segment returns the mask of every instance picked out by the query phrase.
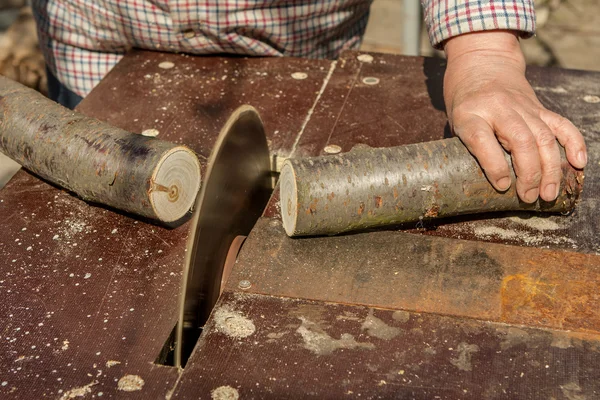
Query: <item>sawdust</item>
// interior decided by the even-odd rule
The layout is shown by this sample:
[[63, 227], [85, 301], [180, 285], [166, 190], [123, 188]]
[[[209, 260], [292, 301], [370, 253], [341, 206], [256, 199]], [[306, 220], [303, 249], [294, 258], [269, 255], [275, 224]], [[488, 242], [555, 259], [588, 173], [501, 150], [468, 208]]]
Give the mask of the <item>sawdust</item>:
[[67, 194], [60, 194], [55, 197], [55, 201], [54, 205], [60, 209], [67, 210], [68, 217], [60, 221], [57, 221], [58, 225], [53, 233], [52, 239], [59, 242], [58, 246], [61, 252], [65, 254], [70, 254], [75, 248], [77, 239], [81, 239], [84, 234], [89, 234], [92, 230], [83, 216], [89, 211], [86, 203]]
[[372, 56], [368, 54], [362, 54], [357, 57], [357, 59], [360, 61], [366, 63], [372, 63], [374, 60], [373, 56]]
[[472, 371], [472, 354], [479, 351], [479, 347], [474, 344], [469, 344], [462, 341], [458, 346], [457, 351], [459, 352], [458, 357], [450, 360], [451, 364], [463, 371]]
[[554, 221], [549, 218], [542, 218], [533, 216], [529, 218], [512, 217], [507, 218], [512, 222], [525, 226], [529, 228], [544, 232], [545, 231], [552, 231], [556, 230], [563, 229], [558, 223]]
[[170, 69], [174, 67], [176, 65], [172, 62], [168, 61], [164, 61], [160, 63], [159, 63], [158, 67], [162, 69]]
[[374, 337], [385, 340], [390, 340], [400, 335], [401, 331], [399, 328], [390, 326], [380, 319], [374, 316], [374, 312], [371, 308], [361, 327], [362, 330], [366, 330], [368, 335]]
[[239, 394], [238, 390], [230, 386], [221, 386], [211, 391], [211, 398], [214, 400], [235, 400], [239, 399]]
[[524, 236], [528, 236], [527, 234], [523, 234], [519, 232], [509, 230], [493, 226], [486, 226], [482, 227], [476, 227], [474, 230], [475, 235], [479, 237], [485, 237], [496, 236], [501, 239], [516, 240], [520, 238], [524, 238]]
[[553, 87], [541, 87], [535, 86], [537, 87], [533, 87], [534, 90], [540, 92], [549, 92], [553, 93], [562, 94], [568, 93], [568, 91], [562, 87], [561, 86]]
[[138, 391], [141, 390], [145, 383], [141, 377], [137, 375], [126, 375], [118, 380], [117, 386], [118, 390], [128, 392]]
[[118, 365], [122, 363], [120, 361], [110, 360], [106, 362], [106, 367], [109, 368]]
[[98, 384], [97, 380], [94, 381], [84, 386], [78, 387], [71, 389], [66, 392], [61, 396], [60, 400], [64, 400], [73, 399], [77, 397], [83, 397], [92, 392], [92, 387]]
[[410, 319], [410, 313], [406, 311], [400, 310], [398, 310], [393, 312], [392, 317], [395, 320], [404, 323], [408, 322]]
[[70, 239], [74, 236], [86, 230], [87, 226], [86, 222], [82, 219], [66, 219], [63, 228], [63, 234], [66, 238]]
[[585, 102], [594, 104], [596, 103], [600, 103], [600, 97], [592, 95], [587, 95], [583, 97], [583, 99]]
[[357, 342], [352, 335], [345, 333], [341, 335], [340, 339], [334, 339], [328, 334], [317, 324], [303, 317], [298, 317], [302, 322], [301, 326], [295, 331], [302, 336], [304, 343], [304, 348], [312, 352], [317, 355], [328, 355], [339, 349], [366, 349], [371, 350], [375, 348], [375, 344]]
[[159, 135], [159, 131], [156, 129], [146, 129], [141, 132], [141, 135], [149, 137], [155, 137]]
[[240, 312], [224, 308], [219, 308], [214, 312], [215, 328], [229, 337], [238, 339], [245, 338], [251, 335], [255, 332], [256, 328], [252, 321], [244, 316]]
[[279, 339], [286, 335], [289, 332], [285, 332], [285, 331], [283, 332], [272, 332], [267, 334], [267, 337], [270, 339]]
[[479, 238], [486, 239], [497, 238], [503, 240], [514, 241], [532, 245], [549, 244], [547, 243], [557, 244], [568, 243], [572, 244], [576, 243], [572, 239], [565, 237], [552, 237], [542, 232], [538, 234], [533, 234], [531, 233], [506, 229], [495, 226], [482, 226], [474, 228], [474, 235]]

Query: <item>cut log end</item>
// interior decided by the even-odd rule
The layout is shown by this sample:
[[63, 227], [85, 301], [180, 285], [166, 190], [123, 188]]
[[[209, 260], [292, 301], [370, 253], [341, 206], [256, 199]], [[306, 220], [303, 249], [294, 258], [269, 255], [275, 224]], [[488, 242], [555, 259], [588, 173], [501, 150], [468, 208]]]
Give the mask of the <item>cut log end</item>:
[[282, 219], [283, 226], [288, 236], [293, 237], [296, 233], [296, 229], [298, 214], [298, 193], [296, 181], [296, 176], [292, 164], [287, 160], [283, 165], [280, 176], [280, 199]]
[[200, 165], [198, 159], [190, 149], [180, 146], [172, 149], [166, 153], [158, 164], [154, 171], [149, 196], [151, 204], [157, 219], [163, 222], [173, 222], [182, 218], [191, 209], [200, 187], [201, 179]]

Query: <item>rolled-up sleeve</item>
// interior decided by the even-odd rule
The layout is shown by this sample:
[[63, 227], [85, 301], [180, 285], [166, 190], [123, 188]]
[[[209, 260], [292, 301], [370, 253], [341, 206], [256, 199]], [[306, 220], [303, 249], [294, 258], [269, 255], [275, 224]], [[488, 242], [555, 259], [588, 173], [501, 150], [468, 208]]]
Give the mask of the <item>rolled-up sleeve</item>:
[[421, 0], [430, 41], [434, 47], [439, 48], [444, 41], [458, 35], [474, 32], [490, 30], [506, 29], [520, 32], [522, 37], [531, 37], [535, 31], [535, 19], [534, 0]]

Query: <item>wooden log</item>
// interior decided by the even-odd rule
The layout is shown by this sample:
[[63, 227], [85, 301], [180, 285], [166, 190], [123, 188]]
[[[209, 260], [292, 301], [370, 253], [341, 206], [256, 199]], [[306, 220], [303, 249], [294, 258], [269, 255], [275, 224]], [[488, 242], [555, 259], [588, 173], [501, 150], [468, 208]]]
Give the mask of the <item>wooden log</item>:
[[174, 222], [185, 216], [192, 206], [200, 186], [200, 164], [194, 152], [186, 147], [124, 131], [97, 120], [69, 110], [55, 103], [38, 93], [0, 75], [0, 151], [37, 175], [76, 194], [86, 201], [104, 204], [114, 208], [166, 223]]
[[[583, 187], [583, 171], [575, 170], [567, 161], [562, 146], [561, 153], [563, 178], [557, 200], [550, 202], [538, 201], [532, 204], [520, 202], [515, 189], [515, 174], [511, 166], [512, 186], [505, 192], [499, 192], [490, 184], [476, 160], [457, 137], [438, 141], [388, 148], [358, 147], [346, 154], [299, 159], [289, 159], [284, 163], [280, 178], [281, 210], [284, 229], [289, 236], [329, 235], [381, 226], [413, 222], [426, 219], [495, 211], [530, 210], [553, 212], [568, 212], [574, 208]], [[509, 155], [505, 154], [506, 160], [511, 164]]]

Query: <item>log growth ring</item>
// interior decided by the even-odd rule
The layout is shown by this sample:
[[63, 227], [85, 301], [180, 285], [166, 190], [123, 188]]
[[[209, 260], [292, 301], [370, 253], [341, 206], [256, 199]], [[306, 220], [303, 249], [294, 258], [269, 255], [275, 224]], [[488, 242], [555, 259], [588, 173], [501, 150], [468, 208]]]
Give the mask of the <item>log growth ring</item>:
[[198, 159], [191, 150], [183, 146], [179, 146], [172, 149], [164, 155], [158, 164], [153, 173], [149, 196], [152, 207], [159, 220], [166, 222], [173, 222], [178, 220], [184, 216], [192, 207], [201, 184], [200, 167]]

